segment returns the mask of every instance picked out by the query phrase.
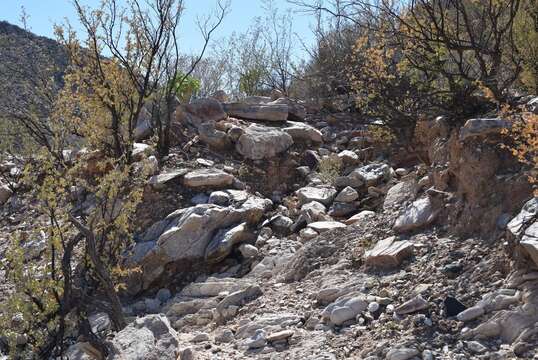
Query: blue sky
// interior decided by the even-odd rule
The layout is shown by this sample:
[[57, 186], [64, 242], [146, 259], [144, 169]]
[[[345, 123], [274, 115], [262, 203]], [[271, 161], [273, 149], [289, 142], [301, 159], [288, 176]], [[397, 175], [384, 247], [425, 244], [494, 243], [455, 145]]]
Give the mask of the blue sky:
[[[0, 0], [1, 4], [0, 19], [20, 26], [21, 5], [24, 7], [29, 16], [29, 26], [32, 32], [42, 36], [53, 37], [52, 27], [55, 22], [61, 22], [66, 17], [75, 25], [76, 16], [70, 0]], [[218, 32], [217, 38], [221, 38], [229, 35], [235, 31], [240, 32], [245, 31], [258, 15], [263, 17], [262, 0], [231, 0], [231, 10]], [[185, 53], [194, 52], [200, 48], [201, 37], [195, 24], [197, 17], [205, 14], [211, 9], [215, 9], [215, 0], [185, 0], [186, 9], [181, 29], [182, 48]], [[293, 18], [294, 32], [300, 35], [305, 42], [309, 44], [313, 42], [313, 36], [310, 25], [313, 19], [306, 15], [297, 12], [284, 0], [274, 0], [277, 7], [283, 12], [291, 11]], [[99, 5], [99, 0], [82, 0], [84, 4], [95, 6]], [[302, 53], [300, 43], [297, 39], [296, 55]]]

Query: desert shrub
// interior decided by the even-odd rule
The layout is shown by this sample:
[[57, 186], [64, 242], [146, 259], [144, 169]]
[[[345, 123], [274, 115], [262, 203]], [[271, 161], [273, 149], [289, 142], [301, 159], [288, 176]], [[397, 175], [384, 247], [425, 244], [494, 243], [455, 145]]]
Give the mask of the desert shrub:
[[[516, 112], [504, 110], [504, 117], [512, 120], [512, 127], [503, 131], [504, 134], [509, 136], [510, 141], [500, 145], [510, 150], [513, 156], [517, 158], [523, 165], [528, 177], [530, 183], [534, 185], [538, 184], [538, 115], [530, 113], [519, 114]], [[538, 197], [538, 188], [535, 188], [534, 194]]]
[[187, 103], [191, 101], [192, 96], [196, 94], [201, 88], [201, 81], [195, 77], [187, 75], [182, 73], [178, 73], [172, 81], [172, 86], [175, 97], [176, 95], [182, 103]]
[[342, 170], [343, 164], [341, 159], [335, 155], [323, 157], [320, 161], [318, 169], [319, 176], [322, 181], [329, 184], [334, 184], [336, 178], [340, 176]]

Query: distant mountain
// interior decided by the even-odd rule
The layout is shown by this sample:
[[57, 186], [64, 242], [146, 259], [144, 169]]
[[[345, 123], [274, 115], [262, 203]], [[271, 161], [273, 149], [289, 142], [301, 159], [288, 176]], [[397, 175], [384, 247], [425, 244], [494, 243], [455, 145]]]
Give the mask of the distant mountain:
[[[28, 112], [37, 113], [40, 118], [46, 118], [48, 108], [46, 97], [51, 95], [61, 87], [63, 74], [67, 65], [67, 55], [65, 49], [57, 42], [49, 38], [38, 36], [17, 26], [0, 20], [0, 120], [4, 125], [13, 119], [13, 114]], [[54, 86], [47, 88], [41, 86], [44, 73], [49, 81]]]

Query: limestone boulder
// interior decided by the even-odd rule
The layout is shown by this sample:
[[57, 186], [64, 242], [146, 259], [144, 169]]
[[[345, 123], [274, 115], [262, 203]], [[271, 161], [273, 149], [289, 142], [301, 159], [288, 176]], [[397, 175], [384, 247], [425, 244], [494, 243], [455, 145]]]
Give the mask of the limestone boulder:
[[426, 197], [415, 201], [407, 207], [397, 219], [393, 227], [394, 230], [398, 232], [402, 232], [414, 230], [425, 226], [431, 223], [435, 220], [437, 213], [433, 206], [429, 197]]
[[137, 319], [115, 335], [111, 342], [112, 346], [112, 354], [110, 358], [116, 360], [177, 360], [179, 353], [179, 346], [180, 344], [177, 332], [171, 326], [166, 316], [160, 315], [149, 315]]
[[336, 221], [319, 221], [308, 224], [308, 228], [309, 228], [319, 233], [335, 229], [342, 228], [346, 227], [346, 225], [340, 222]]
[[342, 325], [344, 322], [355, 319], [357, 315], [366, 310], [368, 306], [368, 302], [363, 298], [353, 294], [345, 295], [339, 298], [334, 302], [328, 305], [323, 311], [321, 315], [324, 320], [338, 326]]
[[232, 251], [233, 247], [243, 242], [256, 239], [254, 233], [249, 228], [245, 222], [236, 226], [229, 228], [219, 230], [205, 249], [205, 260], [210, 263], [217, 263], [225, 259]]
[[350, 225], [363, 221], [365, 219], [375, 216], [375, 212], [368, 210], [363, 210], [344, 221], [345, 224]]
[[282, 130], [291, 136], [295, 142], [306, 141], [317, 143], [323, 142], [322, 133], [315, 128], [307, 124], [300, 122], [287, 121], [284, 128]]
[[390, 167], [386, 164], [381, 164], [374, 163], [355, 169], [348, 177], [356, 178], [358, 179], [368, 186], [375, 186], [382, 182], [390, 179], [391, 175]]
[[204, 123], [203, 123], [198, 126], [198, 133], [201, 141], [211, 147], [215, 149], [219, 149], [223, 150], [228, 149], [232, 147], [232, 141], [226, 132], [216, 129], [214, 121], [209, 121]]
[[197, 128], [201, 125], [207, 122], [217, 122], [226, 119], [227, 116], [220, 102], [212, 98], [204, 98], [200, 99], [197, 99], [188, 104], [181, 104], [176, 110], [176, 121], [189, 124], [194, 126]]
[[206, 187], [210, 187], [221, 188], [226, 187], [232, 185], [234, 179], [233, 175], [229, 174], [222, 170], [214, 168], [206, 168], [204, 169], [199, 169], [189, 172], [184, 176], [183, 181], [184, 185], [191, 188]]
[[304, 121], [306, 114], [306, 109], [303, 105], [288, 98], [280, 97], [269, 104], [284, 104], [288, 106], [288, 120], [297, 121]]
[[272, 122], [283, 122], [287, 120], [289, 109], [287, 104], [276, 104], [262, 103], [256, 104], [244, 102], [234, 102], [232, 103], [224, 103], [223, 106], [224, 110], [229, 116], [242, 119]]
[[252, 160], [258, 160], [271, 158], [287, 150], [293, 143], [293, 138], [285, 132], [281, 130], [256, 124], [252, 124], [244, 130], [243, 134], [238, 139], [236, 143], [236, 150], [245, 157]]
[[337, 192], [335, 188], [331, 187], [316, 187], [308, 186], [299, 189], [295, 192], [298, 198], [301, 205], [314, 201], [316, 201], [326, 206], [329, 206], [335, 198]]
[[407, 201], [413, 200], [417, 193], [418, 189], [418, 184], [413, 180], [401, 182], [391, 187], [388, 191], [383, 204], [383, 209], [391, 209], [397, 207], [401, 205]]
[[164, 188], [167, 184], [172, 182], [182, 177], [188, 173], [188, 169], [176, 169], [178, 170], [173, 170], [152, 176], [148, 181], [149, 185], [156, 189], [160, 189]]
[[498, 135], [504, 129], [510, 128], [511, 126], [510, 122], [506, 120], [499, 118], [479, 118], [467, 120], [463, 127], [460, 130], [460, 135], [459, 137], [460, 141], [464, 141], [470, 138], [479, 137], [497, 133]]
[[[206, 256], [206, 250], [217, 234], [219, 230], [229, 228], [239, 223], [256, 224], [271, 205], [270, 201], [261, 198], [251, 197], [238, 208], [204, 204], [178, 210], [170, 214], [163, 220], [150, 227], [142, 236], [141, 241], [137, 243], [133, 250], [133, 254], [131, 258], [131, 265], [140, 267], [142, 271], [138, 280], [130, 291], [135, 293], [147, 288], [155, 281], [164, 275], [167, 264], [177, 264], [184, 267], [195, 263], [202, 264]], [[213, 242], [227, 249], [230, 243], [234, 243], [237, 239], [235, 234], [231, 239], [224, 236], [218, 241]], [[219, 248], [218, 254], [222, 254]]]

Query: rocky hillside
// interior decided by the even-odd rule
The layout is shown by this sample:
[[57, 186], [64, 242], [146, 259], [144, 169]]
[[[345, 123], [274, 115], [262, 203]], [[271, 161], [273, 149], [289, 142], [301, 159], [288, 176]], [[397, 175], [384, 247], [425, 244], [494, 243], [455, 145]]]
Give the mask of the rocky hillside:
[[[93, 332], [107, 337], [115, 359], [369, 359], [405, 360], [410, 359], [537, 359], [538, 335], [538, 202], [514, 158], [497, 145], [504, 123], [498, 118], [470, 118], [462, 128], [450, 128], [442, 117], [426, 122], [422, 146], [426, 158], [419, 159], [372, 141], [366, 128], [346, 113], [323, 115], [287, 98], [250, 97], [241, 102], [228, 102], [224, 95], [177, 107], [174, 124], [177, 146], [159, 165], [148, 137], [151, 132], [149, 120], [140, 118], [133, 157], [152, 170], [137, 215], [139, 230], [126, 263], [141, 270], [130, 277], [121, 301], [130, 325], [114, 334], [109, 317], [98, 309], [89, 316]], [[0, 255], [5, 248], [9, 234], [16, 230], [30, 233], [38, 218], [24, 192], [4, 186], [0, 193]], [[65, 356], [69, 359], [102, 359], [101, 354], [84, 339], [74, 339]], [[38, 262], [45, 241], [28, 236], [22, 243], [28, 258]], [[536, 99], [521, 99], [519, 111], [535, 111]], [[92, 198], [81, 193], [80, 211], [92, 206]], [[20, 171], [14, 162], [1, 164], [15, 178]], [[12, 286], [2, 281], [0, 297], [8, 297]], [[27, 334], [20, 334], [20, 346], [24, 346]]]
[[[63, 73], [67, 65], [67, 55], [63, 48], [54, 40], [36, 35], [17, 26], [0, 20], [0, 121], [14, 122], [7, 116], [22, 112], [21, 108], [29, 107], [30, 102], [41, 114], [47, 111], [43, 90], [52, 90], [58, 87], [62, 82]], [[49, 84], [43, 83], [52, 79], [54, 80]]]

